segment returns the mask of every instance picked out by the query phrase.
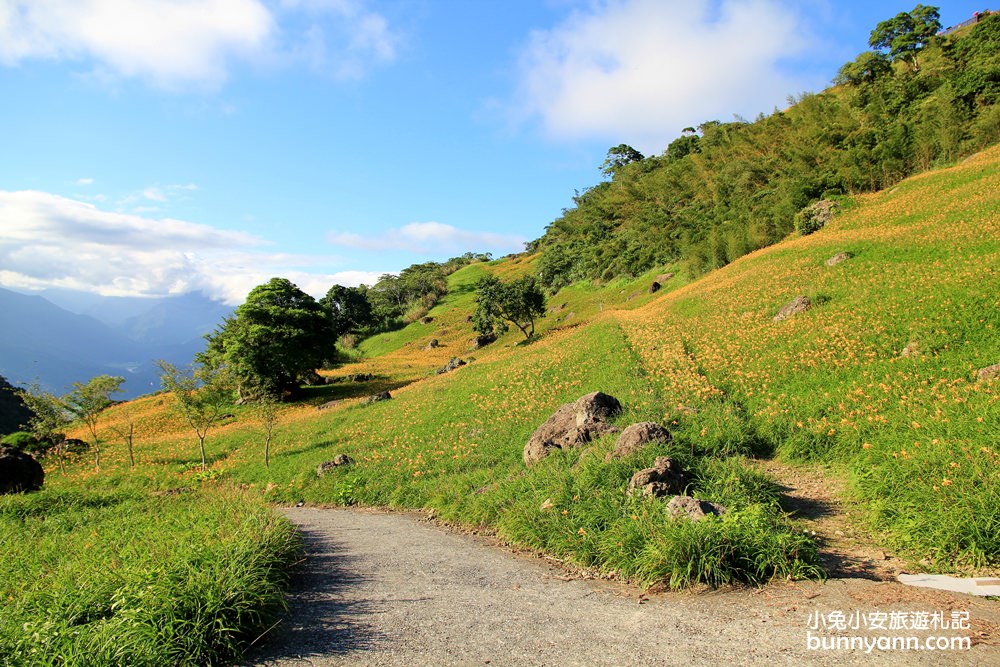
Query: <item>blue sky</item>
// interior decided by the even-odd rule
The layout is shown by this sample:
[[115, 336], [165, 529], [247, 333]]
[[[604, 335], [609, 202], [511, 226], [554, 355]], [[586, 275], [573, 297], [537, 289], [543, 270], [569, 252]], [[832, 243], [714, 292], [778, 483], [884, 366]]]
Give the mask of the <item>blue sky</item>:
[[[912, 8], [915, 2], [739, 0], [535, 0], [0, 0], [0, 286], [23, 291], [58, 287], [102, 294], [158, 296], [196, 291], [235, 304], [255, 285], [281, 274], [318, 297], [333, 283], [359, 284], [420, 261], [445, 259], [468, 250], [503, 255], [538, 237], [579, 190], [596, 183], [608, 147], [627, 142], [647, 154], [658, 153], [688, 125], [772, 111], [792, 94], [823, 89], [842, 64], [864, 50], [875, 23]], [[969, 18], [981, 2], [941, 2], [944, 26]]]

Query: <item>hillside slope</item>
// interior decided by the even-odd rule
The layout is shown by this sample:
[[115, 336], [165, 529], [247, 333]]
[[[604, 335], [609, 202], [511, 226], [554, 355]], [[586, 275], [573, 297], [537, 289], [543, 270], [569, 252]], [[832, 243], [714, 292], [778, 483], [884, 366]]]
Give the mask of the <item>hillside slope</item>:
[[[1000, 561], [999, 404], [996, 380], [977, 380], [976, 370], [1000, 362], [1000, 209], [1000, 147], [955, 167], [909, 179], [890, 191], [855, 198], [825, 229], [754, 253], [685, 287], [672, 277], [655, 295], [646, 290], [656, 271], [626, 283], [570, 286], [552, 298], [540, 341], [522, 347], [517, 332], [470, 354], [472, 284], [485, 270], [511, 276], [533, 269], [531, 256], [468, 267], [452, 275], [452, 293], [431, 312], [433, 319], [362, 343], [368, 358], [329, 373], [342, 381], [309, 389], [312, 398], [284, 410], [275, 433], [269, 470], [261, 464], [263, 431], [247, 407], [209, 437], [210, 471], [193, 469], [194, 437], [166, 411], [169, 397], [151, 397], [132, 404], [140, 464], [149, 483], [163, 488], [228, 478], [262, 490], [270, 500], [431, 508], [444, 518], [487, 527], [513, 542], [630, 578], [681, 585], [816, 574], [815, 544], [780, 513], [778, 491], [746, 456], [824, 461], [852, 475], [852, 492], [884, 543], [931, 568], [990, 567]], [[614, 444], [614, 434], [526, 469], [520, 454], [529, 435], [559, 406], [595, 389], [617, 396], [626, 408], [617, 425], [654, 420], [671, 428], [673, 441], [607, 464], [602, 459]], [[685, 527], [667, 521], [662, 503], [625, 498], [624, 490], [633, 472], [668, 453], [690, 470], [692, 495], [731, 506], [728, 518]], [[97, 486], [130, 483], [123, 452], [110, 447], [100, 474], [79, 466], [70, 477]], [[772, 317], [798, 294], [812, 298], [812, 309], [776, 323]], [[357, 464], [317, 477], [315, 467], [346, 452]], [[476, 361], [444, 375], [434, 373], [449, 357], [471, 355]], [[388, 388], [394, 399], [368, 406], [353, 399]], [[824, 261], [840, 251], [854, 255], [844, 263], [827, 267]], [[376, 376], [347, 381], [360, 372]], [[113, 408], [104, 426], [121, 413]]]

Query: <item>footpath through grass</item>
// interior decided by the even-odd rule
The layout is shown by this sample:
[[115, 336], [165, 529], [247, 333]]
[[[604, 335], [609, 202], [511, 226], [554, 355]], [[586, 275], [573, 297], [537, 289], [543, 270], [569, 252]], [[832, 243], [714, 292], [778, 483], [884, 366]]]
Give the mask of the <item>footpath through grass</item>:
[[[766, 581], [775, 577], [821, 577], [814, 539], [780, 511], [776, 485], [747, 462], [747, 456], [830, 462], [852, 474], [854, 493], [872, 527], [903, 556], [934, 569], [996, 567], [1000, 562], [1000, 392], [997, 380], [977, 380], [975, 371], [1000, 360], [1000, 149], [992, 149], [960, 166], [910, 179], [889, 192], [858, 198], [823, 230], [755, 253], [688, 285], [676, 275], [655, 295], [645, 290], [657, 272], [609, 285], [572, 285], [551, 298], [540, 341], [520, 346], [516, 331], [482, 350], [470, 351], [473, 283], [486, 270], [511, 278], [533, 270], [531, 256], [466, 267], [451, 276], [453, 291], [428, 314], [433, 319], [364, 341], [362, 361], [326, 373], [344, 381], [309, 389], [306, 401], [283, 407], [271, 447], [271, 467], [263, 467], [263, 429], [244, 405], [208, 436], [209, 470], [197, 468], [195, 436], [169, 411], [170, 396], [153, 396], [107, 410], [98, 427], [106, 434], [130, 412], [135, 422], [136, 470], [129, 469], [124, 446], [107, 438], [100, 472], [83, 455], [63, 472], [49, 460], [45, 492], [0, 500], [0, 540], [7, 566], [0, 576], [0, 653], [8, 664], [214, 664], [235, 655], [279, 603], [281, 582], [297, 548], [288, 525], [274, 518], [264, 503], [359, 504], [432, 510], [443, 519], [495, 532], [512, 543], [629, 580], [678, 587]], [[672, 442], [605, 464], [614, 434], [527, 468], [520, 457], [527, 438], [560, 405], [596, 390], [615, 395], [626, 408], [616, 425], [655, 420], [673, 431]], [[633, 471], [650, 466], [658, 454], [675, 457], [690, 474], [690, 495], [727, 505], [729, 513], [697, 523], [669, 520], [662, 500], [628, 498], [624, 492]], [[813, 308], [779, 323], [771, 317], [798, 294], [811, 297]], [[317, 465], [345, 453], [355, 462], [318, 476]], [[442, 376], [433, 372], [455, 355], [472, 362]], [[389, 388], [394, 399], [365, 406], [358, 398]], [[839, 251], [853, 254], [845, 263], [827, 267], [825, 261]]]

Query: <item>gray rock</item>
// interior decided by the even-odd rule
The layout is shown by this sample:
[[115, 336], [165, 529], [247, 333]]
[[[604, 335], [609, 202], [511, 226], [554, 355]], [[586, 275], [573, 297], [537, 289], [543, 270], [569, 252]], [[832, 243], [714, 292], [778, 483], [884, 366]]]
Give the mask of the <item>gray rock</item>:
[[428, 351], [436, 348], [440, 345], [438, 339], [434, 338], [435, 339], [431, 339], [423, 349]]
[[710, 515], [720, 516], [726, 513], [727, 509], [725, 506], [707, 501], [701, 500], [689, 496], [679, 495], [671, 499], [667, 506], [667, 511], [673, 519], [687, 518], [693, 521], [699, 521]]
[[436, 374], [442, 374], [450, 372], [466, 364], [466, 362], [460, 358], [456, 357], [452, 357], [449, 361], [444, 367], [440, 368], [436, 371]]
[[655, 282], [660, 284], [661, 286], [674, 277], [675, 274], [672, 272], [669, 273], [665, 273], [657, 276], [656, 275]]
[[392, 398], [390, 393], [387, 390], [378, 394], [373, 395], [365, 397], [361, 399], [361, 405], [370, 405], [375, 403], [389, 400]]
[[317, 406], [317, 411], [321, 411], [329, 409], [334, 407], [342, 403], [342, 399], [333, 400], [329, 401]]
[[316, 470], [317, 476], [322, 477], [336, 468], [352, 465], [355, 462], [345, 454], [338, 454], [333, 460], [324, 462], [319, 465]]
[[659, 424], [651, 422], [642, 422], [627, 426], [617, 440], [613, 450], [606, 455], [605, 462], [615, 458], [624, 458], [641, 450], [650, 444], [667, 444], [671, 439], [670, 433]]
[[688, 479], [675, 460], [669, 457], [656, 457], [653, 467], [638, 471], [632, 476], [627, 489], [627, 495], [632, 496], [639, 492], [646, 497], [660, 497], [683, 494], [688, 484]]
[[44, 481], [44, 471], [41, 465], [31, 455], [14, 448], [0, 446], [0, 495], [38, 490], [42, 488]]
[[606, 421], [621, 411], [621, 405], [615, 398], [600, 392], [593, 392], [582, 397], [575, 402], [563, 405], [554, 413], [533, 433], [524, 449], [523, 458], [526, 465], [531, 465], [545, 458], [552, 450], [578, 447], [606, 433], [618, 430]]
[[904, 347], [900, 354], [901, 357], [913, 357], [920, 356], [921, 352], [919, 342], [911, 341]]
[[796, 314], [804, 312], [812, 306], [811, 300], [807, 296], [801, 295], [796, 297], [782, 308], [772, 319], [776, 322], [781, 321]]
[[848, 260], [853, 258], [853, 254], [848, 252], [839, 252], [826, 260], [825, 264], [829, 267], [835, 266]]
[[979, 369], [976, 374], [978, 381], [985, 381], [1000, 377], [1000, 363], [996, 364]]
[[650, 295], [660, 290], [662, 286], [659, 281], [652, 282], [647, 291]]
[[496, 337], [491, 334], [485, 334], [476, 337], [470, 341], [472, 350], [477, 350], [496, 341]]

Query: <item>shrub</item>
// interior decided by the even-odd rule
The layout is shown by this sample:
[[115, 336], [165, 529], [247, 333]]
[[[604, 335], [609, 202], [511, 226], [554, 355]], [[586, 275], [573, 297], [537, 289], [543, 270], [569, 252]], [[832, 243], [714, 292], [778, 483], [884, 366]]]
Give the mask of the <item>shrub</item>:
[[27, 452], [35, 452], [42, 451], [48, 448], [51, 444], [39, 440], [30, 432], [20, 431], [7, 435], [0, 440], [0, 444]]
[[357, 335], [351, 333], [347, 333], [340, 336], [337, 341], [339, 346], [345, 349], [351, 350], [357, 347], [359, 340]]
[[832, 217], [839, 205], [835, 201], [823, 199], [800, 210], [794, 217], [794, 228], [803, 235], [811, 234], [822, 228]]

